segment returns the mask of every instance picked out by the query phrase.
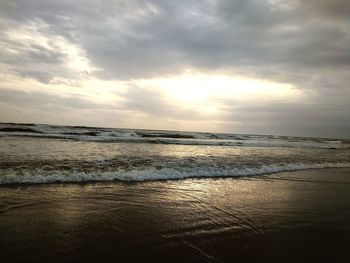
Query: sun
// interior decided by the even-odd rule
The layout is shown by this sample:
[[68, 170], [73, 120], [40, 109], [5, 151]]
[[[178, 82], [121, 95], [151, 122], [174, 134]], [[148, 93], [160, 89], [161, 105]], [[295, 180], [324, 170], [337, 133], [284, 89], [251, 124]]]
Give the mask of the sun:
[[213, 91], [212, 86], [205, 85], [205, 79], [188, 76], [190, 77], [168, 80], [163, 83], [169, 97], [176, 101], [180, 102], [191, 103], [199, 103], [204, 102], [209, 99]]
[[221, 74], [200, 74], [186, 74], [171, 78], [157, 79], [153, 80], [153, 85], [158, 86], [169, 98], [171, 100], [178, 103], [207, 104], [213, 103], [217, 100], [227, 99], [242, 100], [270, 99], [282, 98], [286, 97], [290, 98], [298, 96], [298, 90], [290, 84], [284, 83], [278, 83], [266, 80], [246, 78], [237, 76], [233, 76]]

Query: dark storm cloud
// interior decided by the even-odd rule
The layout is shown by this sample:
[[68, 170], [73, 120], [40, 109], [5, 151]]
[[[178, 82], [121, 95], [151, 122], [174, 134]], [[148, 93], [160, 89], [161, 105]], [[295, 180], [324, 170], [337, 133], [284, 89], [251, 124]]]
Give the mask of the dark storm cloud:
[[[335, 67], [342, 70], [350, 64], [349, 25], [346, 21], [339, 21], [340, 16], [345, 18], [350, 8], [346, 1], [331, 0], [295, 1], [226, 0], [216, 1], [133, 1], [37, 1], [23, 2], [9, 1], [2, 9], [2, 16], [14, 23], [27, 23], [31, 21], [41, 21], [47, 25], [46, 33], [63, 36], [69, 41], [83, 48], [92, 64], [101, 69], [95, 73], [99, 78], [120, 79], [131, 79], [177, 73], [188, 67], [193, 67], [211, 70], [235, 70], [264, 77], [274, 77], [290, 81], [291, 77], [288, 71], [296, 71], [306, 78], [311, 74], [324, 73]], [[47, 52], [40, 52], [41, 60], [50, 63], [57, 63], [58, 55]], [[33, 53], [28, 53], [27, 57], [35, 63], [39, 58], [34, 47]], [[294, 82], [300, 82], [298, 77]], [[331, 76], [335, 72], [328, 72]]]
[[349, 14], [350, 12], [350, 3], [349, 1], [339, 0], [316, 0], [302, 1], [300, 0], [300, 3], [304, 8], [306, 12], [311, 12], [316, 15], [323, 16], [324, 18], [337, 20], [342, 19], [350, 20]]

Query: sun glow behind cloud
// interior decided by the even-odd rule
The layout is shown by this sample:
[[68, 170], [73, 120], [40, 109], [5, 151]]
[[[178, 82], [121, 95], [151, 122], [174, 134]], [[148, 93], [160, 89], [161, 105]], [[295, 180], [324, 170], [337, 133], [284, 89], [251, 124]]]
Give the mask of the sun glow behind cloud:
[[221, 74], [205, 74], [197, 72], [187, 72], [181, 75], [164, 78], [157, 78], [138, 81], [139, 86], [150, 87], [155, 88], [166, 97], [168, 101], [179, 106], [189, 106], [205, 113], [213, 114], [217, 112], [220, 105], [220, 101], [229, 99], [237, 101], [262, 101], [281, 100], [294, 101], [302, 97], [300, 90], [296, 89], [293, 85], [285, 83], [279, 83], [261, 79], [256, 79], [246, 78], [242, 76], [238, 76]]
[[[94, 73], [100, 69], [92, 66], [83, 49], [60, 36], [50, 36], [46, 34], [49, 28], [38, 20], [15, 30], [5, 32], [9, 40], [22, 44], [14, 49], [5, 42], [3, 48], [20, 57], [30, 53], [34, 58], [45, 56], [54, 63], [58, 63], [66, 70], [62, 72], [55, 72], [54, 68], [50, 68], [45, 65], [36, 64], [36, 66], [47, 69], [50, 74], [47, 80], [44, 73], [44, 80], [39, 75], [37, 79], [26, 77], [27, 72], [32, 73], [32, 66], [23, 68], [24, 75], [12, 73], [12, 68], [8, 69], [9, 78], [3, 82], [14, 89], [25, 91], [29, 94], [46, 90], [46, 93], [64, 99], [69, 99], [74, 97], [88, 101], [101, 108], [114, 111], [119, 110], [125, 115], [136, 116], [136, 123], [144, 123], [141, 119], [152, 111], [146, 112], [144, 107], [139, 107], [143, 102], [135, 102], [131, 110], [123, 106], [131, 99], [128, 94], [136, 87], [142, 92], [151, 89], [152, 95], [158, 97], [154, 100], [165, 108], [172, 108], [176, 111], [186, 112], [190, 115], [205, 119], [215, 118], [219, 123], [226, 113], [222, 109], [222, 101], [227, 100], [254, 103], [275, 100], [285, 100], [290, 102], [301, 98], [302, 93], [291, 84], [274, 82], [269, 80], [247, 78], [246, 76], [217, 72], [208, 72], [204, 73], [195, 69], [186, 69], [182, 73], [175, 75], [158, 76], [149, 78], [126, 80], [103, 80], [96, 77]], [[187, 122], [182, 117], [175, 122]], [[180, 129], [192, 129], [185, 124]], [[124, 116], [126, 120], [130, 116]]]
[[2, 34], [0, 38], [0, 121], [43, 122], [62, 124], [120, 127], [223, 131], [260, 133], [349, 136], [349, 102], [348, 45], [349, 41], [347, 1], [289, 1], [278, 0], [254, 1], [153, 1], [92, 1], [83, 3], [79, 0], [67, 2], [63, 1], [2, 1], [0, 11], [0, 25]]
[[[162, 129], [169, 127], [174, 130], [179, 124], [182, 130], [209, 130], [226, 131], [219, 127], [224, 122], [228, 111], [222, 107], [227, 101], [256, 104], [277, 101], [291, 102], [303, 99], [303, 93], [292, 85], [285, 83], [279, 83], [261, 79], [253, 79], [242, 76], [222, 74], [206, 74], [198, 72], [186, 72], [182, 74], [158, 78], [124, 81], [102, 80], [89, 76], [77, 81], [76, 86], [72, 86], [64, 82], [52, 82], [45, 84], [33, 79], [24, 79], [18, 77], [8, 81], [8, 86], [16, 87], [17, 90], [26, 90], [27, 94], [39, 92], [49, 87], [47, 94], [64, 99], [73, 98], [82, 99], [93, 104], [96, 112], [100, 110], [107, 111], [111, 114], [110, 120], [113, 115], [120, 116], [119, 125], [134, 128], [147, 128], [154, 114], [162, 116], [162, 111], [170, 115], [161, 123], [174, 126], [155, 126], [155, 128]], [[140, 96], [130, 96], [136, 88]], [[79, 111], [71, 112], [71, 116], [78, 115], [75, 119], [79, 118]], [[152, 91], [151, 98], [147, 97], [146, 90]], [[155, 104], [143, 105], [153, 100]], [[159, 109], [159, 113], [155, 110], [149, 108]], [[170, 120], [177, 117], [176, 121]], [[193, 121], [187, 121], [190, 117]], [[240, 125], [238, 121], [235, 125]], [[129, 106], [132, 101], [132, 107]], [[108, 124], [99, 124], [106, 126]]]

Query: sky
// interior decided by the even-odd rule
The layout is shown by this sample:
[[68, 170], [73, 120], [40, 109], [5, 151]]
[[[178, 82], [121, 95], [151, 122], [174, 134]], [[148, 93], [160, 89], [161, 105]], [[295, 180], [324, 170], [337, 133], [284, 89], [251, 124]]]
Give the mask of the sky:
[[128, 0], [122, 1], [100, 0], [59, 0], [35, 1], [0, 0], [0, 122], [29, 122], [55, 124], [129, 128], [136, 128], [283, 135], [335, 137], [350, 138], [350, 1], [346, 0], [166, 0]]

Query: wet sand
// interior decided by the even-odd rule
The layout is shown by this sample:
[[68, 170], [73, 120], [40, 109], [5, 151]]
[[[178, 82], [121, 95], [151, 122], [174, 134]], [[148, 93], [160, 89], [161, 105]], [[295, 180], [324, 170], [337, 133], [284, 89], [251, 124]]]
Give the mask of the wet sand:
[[210, 178], [130, 183], [126, 182], [0, 186], [0, 262], [136, 262], [140, 261], [163, 262], [349, 262], [350, 258], [349, 246], [350, 242], [350, 169], [325, 169], [282, 173], [253, 177], [210, 179]]

